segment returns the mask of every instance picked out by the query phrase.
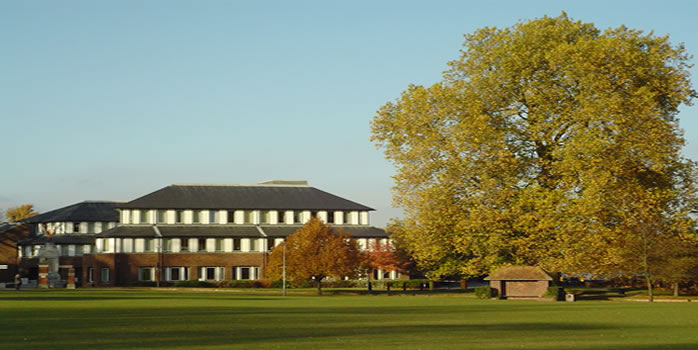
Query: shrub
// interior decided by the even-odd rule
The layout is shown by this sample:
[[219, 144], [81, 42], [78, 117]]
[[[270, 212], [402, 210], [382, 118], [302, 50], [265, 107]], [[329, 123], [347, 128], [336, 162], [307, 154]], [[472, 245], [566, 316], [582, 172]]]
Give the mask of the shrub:
[[562, 287], [556, 286], [549, 286], [546, 291], [543, 297], [548, 297], [553, 298], [556, 300], [563, 300], [564, 296], [564, 290]]
[[[127, 281], [129, 282], [122, 283], [119, 285], [126, 287], [155, 287], [157, 286], [157, 282], [153, 281]], [[165, 286], [165, 282], [161, 282], [161, 286]]]
[[221, 281], [217, 283], [217, 288], [269, 288], [273, 285], [271, 280], [224, 280], [226, 281]]
[[476, 287], [474, 290], [476, 296], [481, 299], [488, 299], [496, 297], [498, 293], [497, 289], [492, 288], [489, 286], [479, 286], [481, 287]]
[[323, 287], [330, 288], [352, 288], [356, 286], [356, 281], [352, 280], [333, 280], [335, 281], [331, 281], [323, 282]]
[[179, 281], [174, 283], [175, 288], [176, 287], [187, 288], [212, 288], [216, 287], [216, 285], [212, 283], [204, 281], [192, 280], [187, 280], [185, 281]]

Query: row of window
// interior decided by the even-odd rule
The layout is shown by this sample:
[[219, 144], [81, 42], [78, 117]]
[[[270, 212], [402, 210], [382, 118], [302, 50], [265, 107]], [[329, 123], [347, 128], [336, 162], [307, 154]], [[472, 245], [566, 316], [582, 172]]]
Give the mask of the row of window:
[[335, 224], [355, 224], [368, 225], [368, 212], [348, 211], [328, 211], [268, 210], [237, 210], [233, 211], [217, 210], [133, 210], [121, 209], [121, 222], [125, 224], [250, 224], [304, 224], [312, 217], [316, 217], [328, 223]]
[[[190, 279], [190, 271], [189, 267], [163, 267], [161, 270], [161, 281], [181, 281]], [[219, 266], [207, 266], [203, 267], [198, 267], [198, 280], [207, 281], [220, 281], [225, 279], [225, 267]], [[259, 266], [232, 266], [231, 273], [232, 280], [255, 280], [259, 279]], [[155, 281], [156, 273], [156, 268], [151, 266], [139, 267], [138, 276], [139, 281]]]
[[43, 223], [38, 226], [39, 234], [75, 234], [82, 233], [87, 234], [100, 233], [116, 226], [117, 222], [54, 222], [50, 223]]
[[[190, 279], [190, 271], [189, 267], [163, 267], [161, 270], [161, 281], [182, 281]], [[232, 266], [231, 275], [231, 280], [256, 280], [260, 278], [258, 266]], [[220, 281], [225, 279], [225, 267], [219, 266], [204, 266], [198, 268], [198, 279], [204, 281]], [[138, 281], [155, 281], [156, 267], [146, 266], [138, 268]], [[397, 271], [390, 271], [374, 270], [374, 280], [387, 279], [398, 279], [400, 276]], [[108, 283], [110, 280], [110, 272], [109, 268], [100, 268], [100, 283]], [[95, 268], [89, 267], [87, 279], [89, 283], [95, 283]]]
[[[93, 250], [93, 246], [88, 244], [89, 245], [56, 245], [56, 247], [60, 256], [81, 256], [85, 254], [90, 254]], [[32, 246], [23, 246], [23, 248], [18, 250], [18, 254], [20, 258], [24, 257], [29, 258], [38, 256], [39, 251], [44, 245], [34, 245]]]
[[[173, 238], [171, 239], [163, 239], [163, 252], [168, 253], [219, 252], [251, 252], [270, 251], [284, 240], [281, 238], [254, 239], [250, 238]], [[159, 251], [157, 246], [159, 240], [152, 238], [124, 238], [100, 239], [96, 240], [96, 247], [89, 245], [55, 245], [60, 256], [80, 256], [94, 252], [99, 253], [150, 253]], [[41, 245], [27, 245], [18, 250], [19, 258], [30, 258], [38, 256]], [[374, 239], [358, 238], [357, 242], [362, 250], [370, 248], [377, 243], [384, 244], [388, 243], [389, 239]]]
[[[101, 253], [142, 253], [163, 252], [168, 253], [205, 252], [209, 253], [216, 252], [255, 252], [270, 251], [277, 245], [283, 242], [283, 238], [198, 238], [169, 238], [165, 239], [147, 238], [98, 238], [96, 241], [96, 252]], [[162, 241], [162, 250], [158, 245]]]

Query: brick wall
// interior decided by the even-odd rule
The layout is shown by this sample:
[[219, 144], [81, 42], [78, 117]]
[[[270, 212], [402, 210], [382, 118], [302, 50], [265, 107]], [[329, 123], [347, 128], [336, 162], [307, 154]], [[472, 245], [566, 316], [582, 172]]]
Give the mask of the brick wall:
[[[113, 286], [138, 281], [139, 267], [189, 267], [189, 280], [199, 279], [198, 268], [207, 266], [211, 267], [220, 266], [225, 267], [225, 275], [224, 279], [228, 280], [232, 279], [232, 266], [258, 266], [260, 270], [260, 278], [264, 277], [263, 273], [266, 262], [267, 253], [239, 253], [234, 253], [128, 253], [106, 254], [90, 254], [84, 256], [82, 268], [82, 285], [99, 287], [106, 286]], [[110, 268], [110, 280], [107, 284], [100, 281], [100, 273], [102, 268]], [[88, 272], [90, 267], [94, 268], [94, 283], [88, 283]], [[162, 264], [157, 264], [160, 257]]]

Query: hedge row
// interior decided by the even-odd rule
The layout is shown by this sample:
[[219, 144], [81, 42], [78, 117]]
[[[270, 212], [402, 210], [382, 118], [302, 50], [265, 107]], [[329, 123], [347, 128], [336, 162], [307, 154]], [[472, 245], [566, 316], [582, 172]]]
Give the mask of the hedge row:
[[484, 299], [488, 299], [493, 298], [498, 296], [498, 290], [490, 287], [491, 286], [481, 286], [476, 288], [475, 287], [474, 292], [477, 298]]
[[[274, 281], [268, 280], [226, 280], [218, 282], [211, 282], [194, 280], [180, 281], [173, 283], [174, 287], [191, 288], [282, 288], [282, 280]], [[390, 283], [392, 289], [429, 289], [433, 282], [425, 279], [417, 279], [415, 280], [374, 280], [370, 281], [373, 289], [387, 289], [387, 284]], [[368, 280], [336, 280], [332, 281], [322, 281], [322, 288], [368, 288]], [[287, 281], [287, 287], [292, 288], [312, 288], [316, 286], [312, 280], [303, 280], [301, 281]], [[128, 286], [143, 286], [154, 287], [156, 282], [139, 282], [130, 284]]]

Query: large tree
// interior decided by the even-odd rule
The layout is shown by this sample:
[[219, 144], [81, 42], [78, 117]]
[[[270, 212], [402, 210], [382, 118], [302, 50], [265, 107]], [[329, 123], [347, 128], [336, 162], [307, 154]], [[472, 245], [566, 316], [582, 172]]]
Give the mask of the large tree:
[[659, 190], [663, 193], [654, 213], [670, 222], [681, 220], [696, 203], [692, 178], [694, 165], [679, 155], [684, 142], [677, 118], [679, 105], [688, 104], [695, 93], [689, 84], [688, 57], [682, 45], [672, 45], [667, 38], [622, 27], [601, 31], [592, 24], [572, 20], [563, 13], [560, 17], [535, 19], [502, 29], [487, 27], [466, 36], [460, 59], [450, 62], [441, 82], [428, 87], [412, 85], [396, 100], [381, 107], [372, 123], [372, 138], [396, 167], [394, 201], [407, 212], [400, 238], [422, 269], [443, 275], [479, 275], [505, 264], [536, 264], [555, 271], [618, 271], [624, 264], [624, 227], [632, 227], [629, 203], [635, 202], [629, 195], [644, 197]]
[[13, 222], [28, 218], [39, 214], [34, 210], [33, 204], [25, 204], [19, 206], [7, 209], [5, 213], [5, 216], [9, 222]]
[[285, 242], [275, 247], [270, 255], [267, 272], [268, 277], [275, 279], [280, 279], [282, 275], [284, 249], [286, 258], [286, 275], [289, 280], [294, 281], [310, 280], [316, 285], [318, 295], [322, 294], [322, 281], [327, 277], [341, 278], [346, 277], [356, 277], [361, 263], [361, 254], [357, 242], [348, 235], [340, 230], [335, 231], [331, 225], [325, 224], [317, 218], [312, 218], [308, 223], [286, 238]]

